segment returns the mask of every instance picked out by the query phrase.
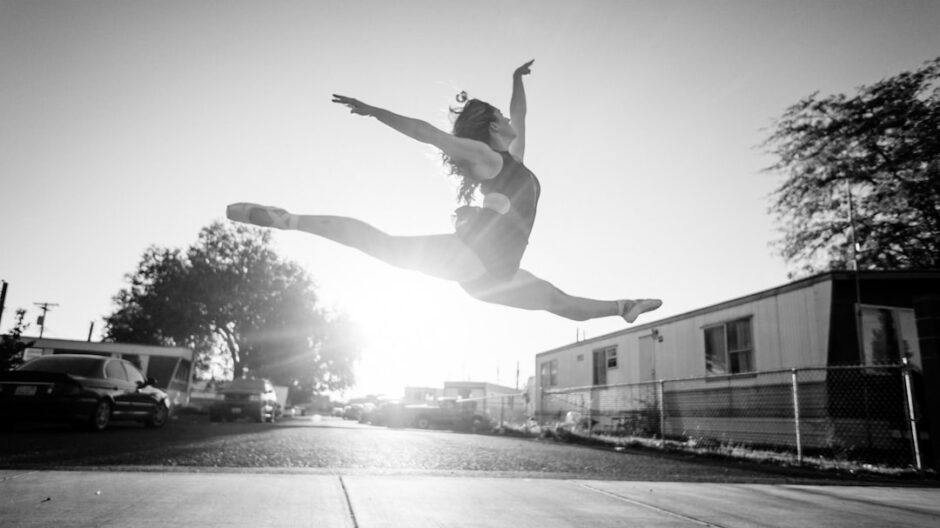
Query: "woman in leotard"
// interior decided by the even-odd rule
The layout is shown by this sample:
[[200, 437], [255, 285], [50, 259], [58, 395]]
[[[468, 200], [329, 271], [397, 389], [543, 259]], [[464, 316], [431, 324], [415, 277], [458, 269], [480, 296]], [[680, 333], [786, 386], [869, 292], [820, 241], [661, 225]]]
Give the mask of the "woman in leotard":
[[[362, 251], [391, 265], [456, 282], [473, 297], [483, 301], [529, 310], [544, 310], [566, 318], [579, 321], [618, 315], [632, 324], [640, 314], [657, 309], [662, 303], [657, 299], [598, 300], [571, 296], [548, 282], [519, 267], [534, 223], [540, 191], [538, 179], [524, 166], [526, 100], [522, 77], [529, 74], [532, 60], [514, 70], [509, 119], [493, 106], [475, 99], [470, 100], [459, 110], [450, 134], [423, 121], [399, 115], [346, 96], [334, 95], [333, 102], [347, 106], [353, 114], [370, 117], [407, 136], [439, 148], [450, 171], [460, 179], [459, 199], [466, 204], [455, 211], [455, 232], [428, 236], [393, 236], [357, 219], [334, 216], [292, 214], [280, 208], [249, 203], [239, 203], [228, 206], [227, 215], [231, 220], [267, 227], [298, 230], [320, 236]], [[480, 206], [471, 205], [478, 193], [484, 197]]]

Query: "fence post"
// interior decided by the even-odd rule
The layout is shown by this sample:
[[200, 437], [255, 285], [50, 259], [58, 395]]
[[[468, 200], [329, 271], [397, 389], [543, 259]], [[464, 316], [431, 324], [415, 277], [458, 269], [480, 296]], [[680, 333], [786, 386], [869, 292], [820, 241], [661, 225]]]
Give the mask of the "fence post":
[[539, 426], [543, 425], [545, 410], [545, 389], [540, 384], [538, 387], [538, 404], [534, 410], [533, 408], [533, 413]]
[[792, 393], [794, 423], [796, 443], [797, 453], [797, 463], [802, 465], [803, 457], [801, 433], [800, 412], [798, 382], [798, 369], [794, 368], [791, 371]]
[[660, 379], [658, 382], [658, 397], [660, 421], [661, 448], [665, 449], [665, 419], [664, 408], [665, 410], [664, 401], [664, 380]]
[[923, 470], [919, 443], [918, 431], [916, 419], [911, 379], [911, 370], [909, 364], [908, 358], [904, 357], [902, 360], [902, 374], [903, 376], [910, 430], [913, 445], [915, 466], [917, 470]]

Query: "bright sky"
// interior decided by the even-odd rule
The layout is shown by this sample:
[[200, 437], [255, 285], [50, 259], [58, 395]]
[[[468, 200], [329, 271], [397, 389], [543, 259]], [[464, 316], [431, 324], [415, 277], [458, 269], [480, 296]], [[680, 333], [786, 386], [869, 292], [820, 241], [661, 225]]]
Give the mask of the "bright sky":
[[[940, 3], [933, 1], [547, 1], [90, 1], [0, 0], [0, 278], [10, 285], [0, 330], [9, 331], [17, 308], [26, 308], [35, 335], [39, 301], [59, 304], [48, 314], [45, 336], [84, 340], [93, 321], [97, 340], [115, 295], [148, 246], [185, 247], [195, 242], [199, 229], [223, 217], [226, 204], [243, 200], [278, 205], [296, 212], [347, 215], [365, 220], [395, 235], [450, 232], [455, 189], [434, 150], [330, 102], [331, 93], [340, 93], [448, 128], [446, 110], [461, 89], [508, 111], [512, 69], [534, 57], [533, 73], [525, 79], [529, 105], [526, 163], [540, 178], [543, 189], [539, 215], [523, 267], [576, 295], [600, 298], [661, 297], [666, 303], [648, 322], [786, 283], [786, 267], [767, 245], [778, 236], [766, 199], [780, 178], [760, 171], [774, 161], [758, 148], [774, 118], [811, 92], [841, 93], [915, 67], [940, 54]], [[618, 317], [578, 324], [543, 312], [526, 312], [478, 302], [449, 283], [392, 268], [328, 241], [299, 233], [276, 234], [283, 256], [303, 263], [319, 283], [325, 304], [352, 313], [368, 335], [355, 393], [400, 393], [405, 385], [441, 386], [445, 380], [472, 380], [514, 385], [517, 362], [523, 383], [534, 370], [534, 354], [575, 341], [578, 331], [591, 338], [626, 327]]]

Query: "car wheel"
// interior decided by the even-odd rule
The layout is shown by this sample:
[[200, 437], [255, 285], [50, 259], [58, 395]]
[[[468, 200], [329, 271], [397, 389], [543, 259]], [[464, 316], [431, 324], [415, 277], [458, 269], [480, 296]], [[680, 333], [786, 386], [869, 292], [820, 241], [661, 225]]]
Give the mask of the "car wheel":
[[168, 408], [161, 402], [157, 403], [150, 417], [146, 420], [145, 425], [151, 428], [159, 428], [166, 424], [168, 416]]
[[89, 423], [90, 428], [94, 431], [102, 431], [106, 429], [110, 423], [111, 415], [111, 404], [107, 399], [98, 401], [90, 418]]
[[430, 419], [426, 416], [421, 416], [417, 418], [415, 423], [416, 427], [420, 429], [428, 429], [430, 426]]

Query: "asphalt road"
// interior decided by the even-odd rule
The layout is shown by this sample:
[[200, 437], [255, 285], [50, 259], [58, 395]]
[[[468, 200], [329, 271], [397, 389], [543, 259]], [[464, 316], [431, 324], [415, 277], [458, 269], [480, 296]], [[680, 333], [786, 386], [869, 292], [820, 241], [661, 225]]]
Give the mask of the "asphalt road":
[[242, 422], [213, 424], [205, 417], [183, 417], [155, 431], [135, 424], [117, 425], [101, 433], [78, 431], [66, 427], [21, 425], [0, 433], [0, 469], [161, 469], [237, 471], [305, 471], [344, 474], [440, 474], [457, 473], [467, 476], [517, 476], [533, 478], [579, 478], [642, 481], [792, 484], [858, 481], [858, 477], [780, 468], [776, 466], [646, 450], [616, 451], [609, 449], [558, 443], [553, 441], [490, 435], [477, 435], [435, 430], [391, 429], [331, 418], [307, 417], [288, 419], [273, 425]]

